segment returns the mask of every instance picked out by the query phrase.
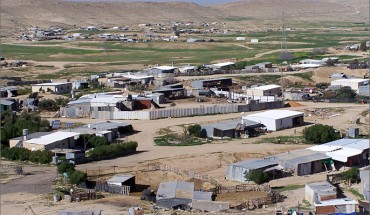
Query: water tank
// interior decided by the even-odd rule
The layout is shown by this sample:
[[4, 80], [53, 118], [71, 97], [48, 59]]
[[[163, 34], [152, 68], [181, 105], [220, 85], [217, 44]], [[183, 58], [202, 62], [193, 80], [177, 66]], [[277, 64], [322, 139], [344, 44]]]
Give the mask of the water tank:
[[23, 129], [22, 132], [23, 136], [23, 140], [27, 140], [28, 133], [28, 129]]

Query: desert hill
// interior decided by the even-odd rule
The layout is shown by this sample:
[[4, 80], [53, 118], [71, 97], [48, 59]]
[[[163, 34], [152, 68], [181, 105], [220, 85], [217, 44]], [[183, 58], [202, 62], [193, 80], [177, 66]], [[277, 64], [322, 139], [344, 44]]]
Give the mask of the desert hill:
[[171, 21], [192, 21], [196, 22], [205, 21], [218, 21], [243, 20], [255, 25], [267, 20], [279, 20], [284, 9], [287, 19], [297, 21], [367, 21], [368, 13], [368, 4], [366, 0], [250, 0], [242, 0], [238, 2], [207, 6], [202, 6], [194, 3], [182, 2], [96, 2], [77, 2], [61, 0], [2, 0], [1, 17], [2, 34], [12, 32], [19, 32], [20, 28], [36, 25], [43, 27], [53, 26], [71, 26], [75, 25], [80, 27], [90, 25], [129, 25], [148, 22], [153, 23], [157, 22], [168, 23]]
[[280, 19], [283, 11], [285, 12], [287, 19], [299, 21], [366, 21], [368, 14], [368, 1], [364, 0], [261, 0], [240, 0], [242, 1], [211, 6], [212, 7], [225, 13], [237, 16], [248, 17], [258, 19]]
[[209, 21], [216, 20], [222, 17], [222, 12], [216, 9], [205, 7], [193, 3], [171, 2], [103, 2], [74, 2], [59, 0], [3, 0], [1, 11], [2, 15], [2, 23], [3, 29], [13, 29], [18, 26], [21, 27], [36, 25], [40, 26], [61, 25], [75, 25], [79, 26], [94, 25], [126, 25], [143, 23], [147, 22], [152, 23], [158, 22], [165, 23], [172, 21]]

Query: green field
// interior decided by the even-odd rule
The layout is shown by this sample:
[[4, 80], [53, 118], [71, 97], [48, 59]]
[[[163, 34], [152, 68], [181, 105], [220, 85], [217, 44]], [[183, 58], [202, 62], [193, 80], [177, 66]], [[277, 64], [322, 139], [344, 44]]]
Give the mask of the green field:
[[[209, 43], [161, 42], [139, 43], [126, 44], [119, 42], [98, 42], [94, 41], [78, 42], [52, 41], [13, 45], [7, 44], [2, 45], [3, 56], [7, 59], [33, 60], [42, 62], [55, 61], [78, 62], [99, 62], [108, 63], [108, 65], [151, 64], [206, 64], [218, 60], [232, 59], [236, 60], [252, 58], [257, 54], [275, 50], [277, 53], [268, 54], [256, 59], [252, 59], [248, 60], [247, 65], [263, 61], [270, 61], [274, 63], [280, 63], [277, 54], [280, 48], [281, 32], [256, 32], [241, 34], [223, 35], [196, 35], [195, 38], [213, 38], [217, 42]], [[319, 47], [341, 47], [351, 43], [357, 43], [367, 38], [366, 31], [330, 30], [325, 28], [323, 29], [315, 29], [295, 31], [288, 31], [287, 35], [288, 49], [297, 49], [294, 56], [293, 62], [306, 58], [321, 58], [321, 55], [313, 55], [309, 52], [304, 52], [298, 49], [309, 49]], [[252, 44], [242, 41], [234, 41], [237, 36], [243, 36], [247, 38], [247, 41], [252, 38], [258, 38], [262, 43]]]

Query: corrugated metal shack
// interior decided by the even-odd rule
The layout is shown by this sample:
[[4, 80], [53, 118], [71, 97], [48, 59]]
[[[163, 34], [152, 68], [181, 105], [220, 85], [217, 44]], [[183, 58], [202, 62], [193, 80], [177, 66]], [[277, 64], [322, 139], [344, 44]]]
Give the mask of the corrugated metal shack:
[[227, 170], [226, 179], [235, 181], [244, 182], [246, 181], [245, 174], [252, 170], [258, 169], [261, 170], [265, 170], [272, 167], [278, 167], [278, 163], [274, 160], [266, 159], [257, 159], [255, 160], [247, 160], [231, 164], [228, 165]]
[[301, 176], [321, 172], [325, 170], [325, 167], [323, 163], [324, 160], [331, 159], [331, 157], [327, 156], [325, 153], [317, 152], [307, 149], [303, 149], [301, 150], [297, 150], [284, 153], [268, 157], [269, 159], [274, 160], [282, 166], [283, 166], [285, 171], [295, 175]]

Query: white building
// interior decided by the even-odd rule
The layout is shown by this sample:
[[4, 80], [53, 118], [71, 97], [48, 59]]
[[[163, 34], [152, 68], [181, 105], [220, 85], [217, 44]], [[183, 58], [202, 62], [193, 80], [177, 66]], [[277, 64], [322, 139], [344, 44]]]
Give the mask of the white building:
[[266, 126], [267, 130], [274, 131], [282, 130], [283, 129], [290, 128], [298, 126], [302, 126], [304, 123], [304, 113], [295, 111], [287, 110], [271, 110], [263, 112], [262, 112], [245, 116], [242, 117], [243, 120], [249, 120], [253, 121], [258, 122]]
[[216, 70], [217, 69], [230, 69], [234, 67], [235, 67], [235, 63], [231, 62], [223, 62], [225, 63], [220, 63], [208, 65], [205, 67], [211, 68]]
[[53, 83], [48, 83], [36, 84], [32, 85], [32, 92], [39, 92], [43, 91], [57, 94], [61, 94], [70, 93], [72, 89], [72, 83], [70, 82], [62, 83], [57, 82]]
[[364, 86], [368, 85], [369, 81], [369, 79], [360, 79], [357, 78], [353, 79], [343, 79], [333, 80], [331, 83], [332, 86], [339, 86], [346, 87], [344, 86], [350, 87], [350, 88], [358, 93], [359, 89], [360, 86]]
[[249, 95], [262, 96], [275, 96], [280, 97], [282, 94], [282, 88], [281, 86], [272, 84], [273, 85], [267, 85], [251, 88], [247, 90], [247, 94]]

